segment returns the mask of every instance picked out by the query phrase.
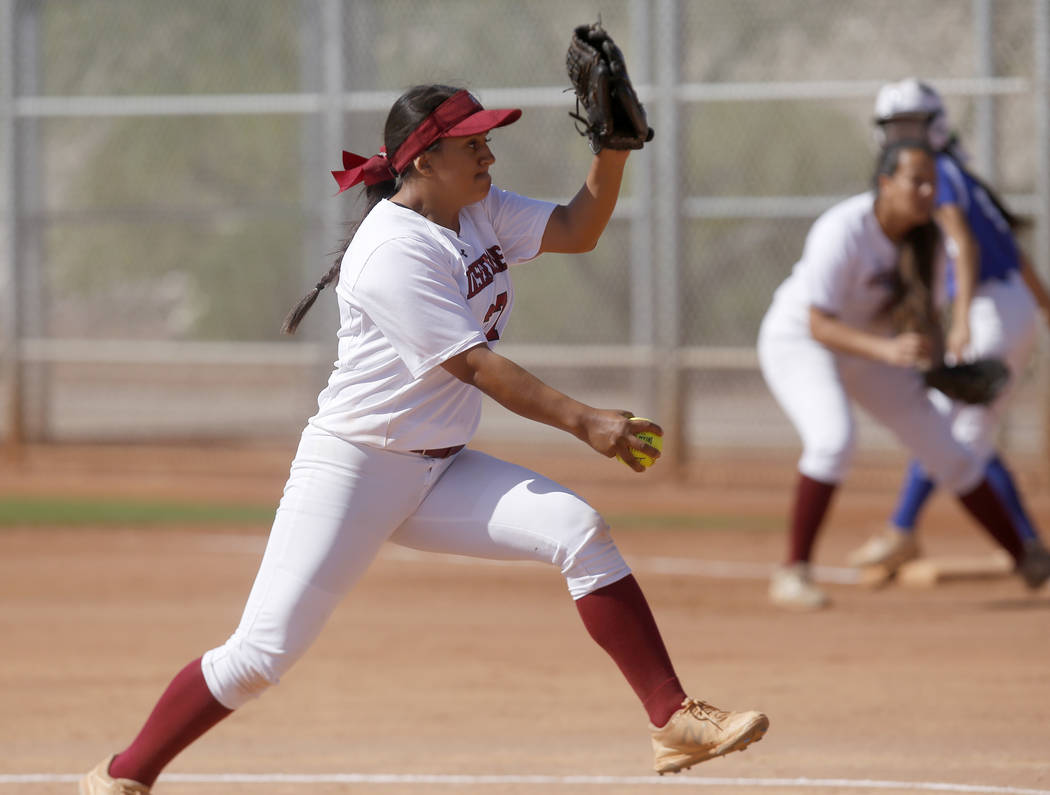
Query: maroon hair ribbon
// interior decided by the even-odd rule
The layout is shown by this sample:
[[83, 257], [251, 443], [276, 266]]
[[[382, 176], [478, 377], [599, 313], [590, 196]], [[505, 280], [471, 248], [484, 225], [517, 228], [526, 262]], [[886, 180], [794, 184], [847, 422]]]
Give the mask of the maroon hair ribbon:
[[379, 154], [366, 158], [344, 150], [342, 155], [344, 170], [331, 172], [338, 184], [340, 193], [361, 182], [368, 186], [396, 178], [397, 174], [394, 170], [383, 147]]

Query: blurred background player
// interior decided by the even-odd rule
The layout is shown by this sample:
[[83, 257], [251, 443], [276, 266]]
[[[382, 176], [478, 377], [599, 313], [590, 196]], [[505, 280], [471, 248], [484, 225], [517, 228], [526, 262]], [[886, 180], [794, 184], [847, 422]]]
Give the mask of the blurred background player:
[[810, 564], [815, 542], [835, 490], [846, 475], [855, 445], [855, 425], [851, 404], [855, 402], [886, 427], [936, 476], [1009, 554], [1031, 587], [1050, 579], [1050, 566], [1033, 569], [1003, 505], [983, 474], [986, 463], [953, 436], [950, 421], [931, 402], [919, 370], [942, 358], [943, 338], [934, 306], [935, 274], [943, 265], [942, 235], [933, 220], [936, 174], [934, 154], [924, 140], [894, 142], [878, 156], [873, 192], [862, 193], [833, 206], [816, 220], [807, 237], [802, 257], [774, 296], [761, 324], [758, 345], [759, 364], [768, 386], [802, 437], [803, 446], [797, 488], [790, 519], [789, 547], [784, 565], [774, 573], [769, 590], [770, 601], [786, 608], [813, 609], [828, 605], [828, 597], [811, 579]]
[[[509, 268], [546, 252], [581, 252], [593, 249], [613, 213], [629, 151], [604, 149], [593, 157], [583, 186], [566, 206], [532, 199], [493, 186], [488, 132], [518, 120], [518, 109], [485, 110], [468, 91], [438, 84], [411, 88], [396, 101], [388, 114], [381, 153], [368, 157], [344, 153], [345, 171], [333, 173], [342, 190], [364, 181], [368, 210], [331, 269], [289, 315], [285, 330], [293, 331], [320, 291], [333, 282], [339, 309], [338, 360], [302, 437], [241, 622], [226, 642], [186, 665], [172, 680], [130, 747], [105, 759], [80, 782], [81, 795], [146, 794], [169, 761], [207, 730], [278, 682], [316, 639], [332, 611], [365, 572], [384, 543], [489, 559], [538, 561], [559, 567], [586, 630], [617, 664], [647, 712], [656, 771], [671, 772], [743, 748], [763, 736], [769, 721], [761, 712], [727, 712], [685, 695], [641, 589], [596, 510], [563, 486], [521, 467], [465, 447], [479, 426], [483, 393], [522, 416], [563, 429], [608, 458], [619, 454], [635, 471], [645, 471], [631, 451], [660, 454], [635, 434], [661, 428], [626, 411], [595, 409], [558, 392], [491, 349], [502, 335], [514, 300]], [[392, 693], [390, 709], [401, 709]]]
[[[1021, 224], [992, 189], [969, 171], [940, 95], [934, 88], [912, 77], [882, 86], [875, 103], [876, 136], [882, 146], [906, 138], [925, 138], [936, 153], [937, 187], [934, 216], [948, 241], [947, 289], [951, 304], [951, 318], [946, 340], [947, 358], [957, 362], [989, 357], [1001, 358], [1009, 366], [1012, 378], [997, 399], [988, 405], [967, 405], [953, 402], [933, 389], [929, 395], [940, 412], [950, 418], [953, 436], [986, 463], [985, 476], [1007, 507], [1016, 530], [1033, 556], [1047, 556], [1013, 477], [996, 448], [996, 435], [1005, 411], [1028, 364], [1035, 344], [1040, 313], [1044, 322], [1050, 322], [1050, 295], [1013, 235]], [[894, 513], [889, 524], [850, 556], [850, 563], [857, 566], [879, 565], [889, 574], [920, 554], [915, 532], [919, 513], [935, 487], [935, 480], [917, 459], [909, 464]]]

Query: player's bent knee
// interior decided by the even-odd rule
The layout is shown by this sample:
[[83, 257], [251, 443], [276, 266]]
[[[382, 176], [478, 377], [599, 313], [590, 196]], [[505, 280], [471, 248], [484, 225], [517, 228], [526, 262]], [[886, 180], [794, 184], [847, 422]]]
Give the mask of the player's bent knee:
[[202, 669], [207, 684], [214, 698], [229, 709], [236, 709], [261, 695], [265, 690], [279, 682], [282, 671], [290, 667], [291, 661], [284, 661], [282, 657], [232, 639], [224, 646], [207, 652], [202, 659]]
[[806, 476], [818, 481], [828, 483], [838, 483], [843, 480], [849, 469], [853, 457], [854, 445], [851, 440], [842, 446], [834, 447], [806, 448], [799, 462], [799, 471]]
[[580, 527], [567, 546], [561, 569], [573, 599], [578, 599], [585, 595], [615, 582], [630, 574], [630, 570], [611, 536], [608, 525], [600, 515], [592, 511], [590, 521]]
[[964, 495], [976, 488], [984, 478], [985, 465], [985, 459], [972, 456], [973, 455], [959, 458], [949, 464], [938, 468], [926, 467], [936, 482], [948, 490], [958, 495]]

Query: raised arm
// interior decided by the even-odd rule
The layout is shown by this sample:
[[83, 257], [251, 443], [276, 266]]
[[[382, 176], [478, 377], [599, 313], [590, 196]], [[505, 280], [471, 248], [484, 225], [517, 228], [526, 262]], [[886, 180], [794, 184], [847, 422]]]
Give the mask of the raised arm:
[[550, 216], [541, 243], [540, 252], [575, 253], [590, 251], [595, 247], [611, 216], [618, 198], [626, 161], [629, 154], [628, 150], [604, 149], [593, 157], [585, 183], [567, 205], [559, 205]]
[[483, 343], [443, 362], [444, 369], [464, 382], [474, 386], [509, 410], [524, 417], [568, 432], [607, 457], [618, 455], [637, 472], [645, 469], [630, 452], [632, 448], [642, 451], [653, 458], [659, 458], [659, 451], [639, 439], [635, 434], [649, 430], [662, 435], [662, 429], [656, 424], [639, 420], [628, 421], [632, 415], [629, 411], [597, 409], [582, 403], [552, 388], [510, 360], [492, 351]]

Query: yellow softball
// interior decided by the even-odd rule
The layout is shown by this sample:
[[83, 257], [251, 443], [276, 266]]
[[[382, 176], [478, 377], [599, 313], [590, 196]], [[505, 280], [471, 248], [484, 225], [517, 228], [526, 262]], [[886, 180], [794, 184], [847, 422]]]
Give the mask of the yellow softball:
[[[662, 451], [662, 436], [650, 431], [642, 431], [635, 434], [640, 440], [645, 442], [659, 451]], [[635, 459], [639, 462], [646, 468], [650, 467], [656, 460], [641, 451], [632, 448], [632, 453]], [[645, 418], [636, 417], [632, 417], [631, 420], [639, 420], [652, 421]], [[621, 456], [617, 455], [616, 458], [627, 465]]]

